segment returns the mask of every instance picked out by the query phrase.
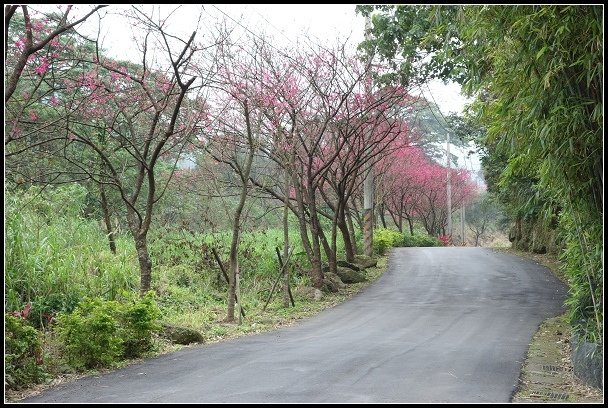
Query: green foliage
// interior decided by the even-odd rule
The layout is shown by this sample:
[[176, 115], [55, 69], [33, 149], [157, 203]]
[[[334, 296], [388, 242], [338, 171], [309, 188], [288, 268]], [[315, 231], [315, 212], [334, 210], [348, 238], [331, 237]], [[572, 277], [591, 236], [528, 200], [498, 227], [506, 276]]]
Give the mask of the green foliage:
[[370, 53], [374, 48], [385, 58], [403, 57], [403, 63], [394, 66], [404, 83], [416, 78], [437, 77], [455, 79], [463, 85], [466, 92], [478, 98], [471, 108], [478, 125], [488, 131], [478, 139], [486, 155], [482, 160], [489, 191], [497, 195], [514, 221], [542, 225], [547, 229], [558, 227], [565, 247], [561, 257], [571, 277], [569, 301], [573, 327], [583, 338], [602, 340], [603, 267], [601, 258], [603, 203], [603, 139], [603, 13], [600, 5], [403, 6], [367, 6], [358, 8], [363, 14], [372, 13], [374, 39], [361, 45]]
[[119, 252], [115, 255], [110, 252], [104, 232], [96, 222], [82, 217], [82, 210], [87, 192], [84, 187], [75, 184], [56, 187], [48, 187], [43, 190], [33, 187], [24, 191], [8, 192], [5, 199], [6, 218], [5, 232], [5, 306], [8, 311], [21, 310], [25, 303], [31, 302], [32, 310], [28, 318], [37, 327], [42, 326], [49, 317], [58, 312], [69, 312], [73, 310], [78, 300], [86, 296], [101, 296], [112, 300], [123, 290], [134, 290], [137, 284], [138, 272], [132, 241], [129, 237], [119, 236], [117, 242]]
[[470, 230], [474, 233], [477, 246], [479, 243], [479, 239], [486, 233], [504, 227], [504, 212], [502, 204], [496, 200], [493, 196], [486, 192], [484, 192], [476, 198], [466, 210], [466, 220], [469, 226]]
[[[570, 289], [569, 297], [566, 302], [569, 307], [570, 321], [573, 327], [573, 333], [585, 341], [594, 342], [599, 342], [603, 327], [603, 263], [602, 226], [589, 219], [580, 221], [576, 219], [573, 211], [564, 211], [559, 218], [563, 236], [566, 242], [566, 247], [561, 256], [563, 267], [569, 279]], [[579, 204], [584, 204], [584, 199], [578, 199]]]
[[119, 324], [117, 319], [119, 304], [115, 301], [104, 301], [96, 297], [95, 299], [84, 299], [72, 313], [58, 315], [56, 331], [65, 348], [65, 355], [70, 366], [79, 369], [85, 369], [110, 366], [117, 361], [122, 353], [122, 341], [118, 332]]
[[403, 234], [391, 229], [376, 229], [374, 232], [373, 245], [374, 243], [374, 251], [378, 254], [383, 255], [390, 247], [434, 247], [443, 245], [439, 239], [424, 233], [416, 232], [413, 236], [408, 232]]
[[123, 357], [130, 358], [137, 357], [153, 349], [152, 339], [153, 333], [158, 331], [161, 327], [157, 321], [160, 316], [160, 310], [155, 300], [155, 292], [149, 291], [141, 298], [134, 293], [126, 294], [127, 297], [126, 302], [121, 305], [120, 315], [121, 329], [121, 336], [123, 340]]
[[442, 242], [438, 238], [431, 236], [427, 234], [416, 233], [413, 235], [406, 233], [403, 238], [403, 247], [432, 247], [443, 246]]
[[23, 319], [9, 315], [5, 315], [5, 384], [12, 389], [18, 389], [45, 380], [47, 375], [42, 364], [42, 343], [40, 337], [40, 333]]
[[387, 249], [394, 247], [403, 246], [403, 234], [397, 231], [389, 229], [375, 229], [374, 231], [373, 240], [374, 252], [380, 255], [384, 255]]
[[[386, 74], [381, 80], [397, 80], [406, 84], [433, 78], [450, 78], [462, 79], [464, 72], [459, 56], [459, 49], [463, 46], [456, 35], [457, 25], [461, 18], [462, 12], [458, 6], [401, 5], [379, 6], [357, 6], [357, 11], [363, 15], [371, 15], [373, 39], [365, 41], [360, 45], [360, 49], [369, 54], [374, 53], [386, 59], [394, 70], [394, 74]], [[399, 65], [394, 60], [400, 60]]]
[[69, 364], [73, 367], [79, 369], [85, 369], [110, 366], [123, 358], [131, 358], [139, 356], [152, 349], [152, 334], [160, 329], [157, 322], [160, 312], [155, 302], [153, 292], [148, 292], [142, 299], [135, 299], [133, 295], [127, 295], [126, 302], [110, 301], [97, 298], [85, 298], [72, 313], [60, 314], [57, 319], [56, 331], [65, 348], [65, 355]]

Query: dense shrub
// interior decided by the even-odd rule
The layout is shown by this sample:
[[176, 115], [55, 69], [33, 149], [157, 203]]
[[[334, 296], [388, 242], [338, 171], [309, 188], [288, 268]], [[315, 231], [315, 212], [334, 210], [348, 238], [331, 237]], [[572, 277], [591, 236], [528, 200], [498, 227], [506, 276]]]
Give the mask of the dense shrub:
[[136, 290], [139, 274], [132, 237], [117, 235], [118, 254], [111, 254], [105, 233], [96, 220], [83, 218], [82, 214], [83, 202], [87, 190], [78, 185], [41, 188], [32, 187], [26, 190], [7, 192], [5, 200], [5, 310], [10, 311], [20, 310], [24, 303], [31, 302], [32, 310], [28, 319], [36, 327], [41, 327], [49, 317], [59, 312], [70, 313], [79, 300], [86, 296], [113, 299], [123, 290]]
[[120, 312], [121, 336], [123, 343], [123, 357], [130, 358], [139, 356], [153, 348], [152, 339], [153, 333], [162, 329], [157, 320], [161, 314], [155, 300], [155, 293], [150, 290], [143, 298], [139, 298], [134, 295], [125, 303], [121, 305]]
[[406, 233], [402, 234], [395, 230], [387, 229], [376, 229], [374, 232], [373, 244], [375, 253], [382, 255], [391, 247], [430, 247], [443, 246], [442, 241], [435, 237], [426, 234], [416, 233], [413, 235]]
[[432, 236], [425, 234], [421, 234], [415, 233], [417, 234], [412, 235], [405, 233], [403, 241], [403, 246], [408, 247], [430, 247], [443, 246], [443, 243], [438, 239]]
[[35, 328], [28, 324], [26, 320], [9, 315], [5, 315], [5, 383], [9, 388], [16, 389], [43, 381], [47, 376], [42, 363], [42, 343], [40, 339], [40, 334]]
[[104, 301], [98, 298], [83, 300], [72, 313], [59, 315], [56, 330], [65, 348], [65, 356], [69, 365], [78, 369], [108, 366], [115, 362], [122, 353], [122, 341], [118, 333], [118, 323], [116, 318], [118, 314], [118, 301]]
[[65, 356], [72, 367], [79, 369], [111, 366], [122, 358], [130, 358], [138, 356], [152, 348], [152, 334], [161, 328], [156, 321], [160, 313], [155, 301], [153, 292], [149, 292], [142, 298], [137, 300], [130, 296], [126, 302], [109, 301], [98, 298], [88, 298], [82, 301], [72, 313], [58, 315], [56, 330], [65, 348]]
[[373, 239], [374, 252], [382, 256], [388, 248], [394, 247], [403, 246], [403, 235], [397, 231], [388, 229], [375, 229]]

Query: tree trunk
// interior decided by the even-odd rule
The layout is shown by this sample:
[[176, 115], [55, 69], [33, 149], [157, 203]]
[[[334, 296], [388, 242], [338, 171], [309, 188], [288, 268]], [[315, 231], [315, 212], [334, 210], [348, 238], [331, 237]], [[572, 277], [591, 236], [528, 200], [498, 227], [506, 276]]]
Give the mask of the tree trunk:
[[[235, 211], [233, 222], [232, 240], [230, 251], [230, 263], [228, 304], [226, 322], [230, 322], [234, 321], [235, 300], [237, 292], [239, 288], [239, 278], [240, 276], [238, 264], [238, 250], [240, 239], [240, 221], [243, 209], [244, 208], [248, 192], [248, 183], [252, 164], [255, 150], [247, 100], [244, 100], [244, 116], [247, 128], [248, 150], [245, 166], [240, 175], [242, 184], [238, 206]], [[240, 307], [243, 300], [239, 296], [239, 325], [241, 321]]]
[[238, 217], [235, 215], [232, 240], [230, 249], [229, 266], [229, 282], [228, 297], [227, 314], [225, 320], [227, 322], [234, 322], [234, 316], [236, 293], [236, 284], [238, 269], [238, 249], [240, 226], [240, 221], [236, 218], [240, 218], [240, 213]]
[[151, 287], [151, 269], [152, 265], [147, 246], [147, 238], [145, 234], [139, 234], [135, 231], [132, 231], [135, 241], [136, 250], [138, 255], [138, 259], [140, 267], [140, 292], [141, 296], [145, 295], [149, 291]]
[[355, 259], [355, 251], [353, 245], [347, 225], [346, 218], [346, 202], [342, 202], [337, 204], [336, 221], [336, 225], [340, 230], [341, 234], [343, 238], [346, 260], [349, 262], [353, 263]]
[[[289, 224], [288, 226], [289, 196], [290, 178], [289, 171], [285, 168], [284, 175], [284, 195], [285, 199], [284, 203], [283, 220], [284, 243], [283, 254], [284, 263], [287, 263], [289, 254]], [[290, 277], [288, 265], [284, 265], [283, 297], [283, 305], [285, 308], [289, 307], [290, 302], [289, 289], [289, 283]]]
[[117, 253], [116, 247], [113, 228], [112, 228], [110, 212], [105, 191], [105, 187], [102, 183], [100, 186], [100, 192], [101, 206], [103, 214], [105, 225], [106, 223], [107, 235], [110, 249], [113, 254]]
[[328, 240], [327, 239], [323, 230], [320, 226], [319, 229], [319, 240], [328, 259], [332, 259], [332, 250]]
[[312, 263], [311, 278], [313, 287], [320, 290], [322, 288], [323, 280], [320, 246], [320, 236], [321, 232], [317, 212], [314, 191], [310, 181], [309, 180], [308, 191], [308, 200], [311, 224], [312, 246], [312, 254], [311, 265]]
[[308, 230], [306, 219], [306, 214], [301, 186], [297, 184], [296, 174], [293, 174], [292, 177], [293, 184], [295, 188], [297, 205], [298, 205], [298, 217], [299, 229], [303, 247], [304, 247], [308, 259], [312, 264], [313, 254], [312, 247], [309, 239]]
[[338, 227], [340, 230], [344, 241], [345, 251], [346, 260], [352, 264], [355, 260], [355, 249], [352, 241], [351, 240], [351, 235], [348, 229], [347, 224], [345, 220], [338, 221]]
[[151, 269], [152, 265], [147, 246], [147, 231], [142, 231], [142, 227], [139, 222], [136, 214], [132, 207], [128, 207], [127, 219], [130, 231], [134, 240], [140, 268], [140, 291], [141, 297], [151, 289]]
[[401, 216], [400, 214], [399, 219], [392, 210], [391, 210], [389, 206], [387, 209], [391, 218], [393, 221], [393, 222], [400, 232], [402, 232], [400, 226], [401, 220], [400, 222]]
[[384, 211], [384, 204], [382, 201], [379, 206], [379, 213], [380, 219], [382, 223], [384, 229], [386, 229], [387, 228]]
[[347, 224], [349, 239], [351, 243], [353, 252], [355, 254], [359, 253], [359, 248], [358, 250], [357, 243], [355, 233], [355, 231], [350, 210], [347, 204], [345, 204], [345, 216]]
[[337, 272], [337, 235], [338, 213], [341, 206], [339, 202], [337, 205], [336, 211], [333, 216], [332, 220], [331, 233], [331, 247], [328, 256], [329, 270], [332, 274]]

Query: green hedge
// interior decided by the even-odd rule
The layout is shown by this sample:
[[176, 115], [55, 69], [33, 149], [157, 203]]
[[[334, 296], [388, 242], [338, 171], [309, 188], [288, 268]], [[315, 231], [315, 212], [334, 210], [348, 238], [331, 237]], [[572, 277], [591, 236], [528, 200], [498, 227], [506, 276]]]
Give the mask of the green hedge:
[[5, 383], [8, 388], [13, 389], [18, 389], [32, 384], [41, 382], [48, 377], [42, 364], [42, 343], [40, 337], [40, 333], [23, 318], [19, 318], [6, 314], [5, 317]]
[[65, 356], [69, 365], [77, 369], [86, 369], [110, 366], [121, 359], [136, 357], [152, 349], [152, 334], [160, 329], [157, 322], [160, 312], [154, 297], [154, 292], [148, 292], [143, 298], [139, 299], [131, 296], [124, 302], [102, 300], [101, 298], [87, 298], [81, 302], [73, 312], [68, 314], [60, 314], [57, 319], [56, 331], [65, 348]]
[[443, 246], [442, 242], [438, 239], [429, 235], [416, 233], [412, 235], [408, 233], [401, 233], [395, 230], [387, 229], [376, 229], [374, 232], [374, 249], [375, 253], [381, 255], [385, 254], [388, 249], [392, 247], [428, 247]]

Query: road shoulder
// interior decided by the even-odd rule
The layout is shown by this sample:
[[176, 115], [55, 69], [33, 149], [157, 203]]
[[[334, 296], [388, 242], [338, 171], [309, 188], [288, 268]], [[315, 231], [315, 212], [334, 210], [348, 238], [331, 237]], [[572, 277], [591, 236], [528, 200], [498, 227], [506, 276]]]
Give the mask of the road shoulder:
[[[571, 359], [572, 353], [570, 341], [571, 335], [570, 327], [567, 321], [567, 313], [546, 320], [542, 323], [530, 343], [526, 359], [522, 365], [518, 387], [512, 398], [512, 402], [517, 403], [561, 402], [568, 403], [603, 403], [603, 390], [588, 386], [574, 375]], [[491, 249], [523, 258], [544, 266], [551, 270], [553, 274], [565, 283], [567, 283], [566, 279], [559, 269], [559, 263], [551, 255], [529, 253], [508, 248]]]

